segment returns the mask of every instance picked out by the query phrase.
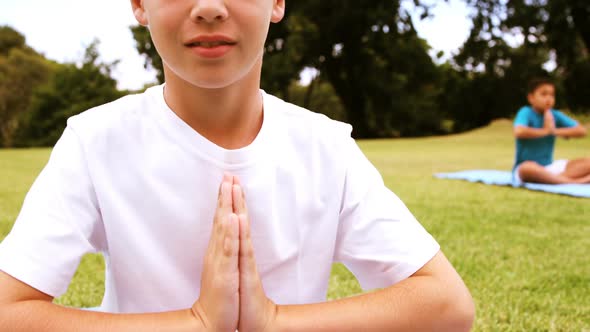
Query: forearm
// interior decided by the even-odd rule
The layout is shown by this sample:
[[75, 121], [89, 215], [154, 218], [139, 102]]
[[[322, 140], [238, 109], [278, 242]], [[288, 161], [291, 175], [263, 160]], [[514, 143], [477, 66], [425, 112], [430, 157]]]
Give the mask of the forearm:
[[555, 135], [561, 137], [568, 138], [583, 137], [585, 136], [587, 131], [585, 128], [581, 126], [576, 126], [578, 127], [560, 128], [555, 129]]
[[394, 286], [371, 293], [336, 301], [318, 304], [290, 306], [278, 306], [277, 320], [280, 332], [313, 331], [321, 332], [336, 331], [342, 332], [347, 331], [450, 331], [457, 332], [470, 330], [473, 318], [473, 306], [471, 298], [466, 289], [454, 290], [428, 276], [409, 278]]
[[523, 139], [532, 139], [544, 137], [550, 135], [551, 135], [551, 130], [548, 128], [534, 128], [522, 126], [519, 126], [514, 129], [514, 135], [516, 138]]
[[15, 332], [24, 331], [58, 331], [62, 332], [75, 331], [140, 331], [144, 332], [155, 331], [191, 331], [195, 332], [204, 331], [203, 326], [198, 318], [192, 314], [191, 309], [162, 313], [138, 314], [112, 314], [88, 311], [63, 307], [46, 301], [32, 300], [14, 303], [0, 307], [0, 331], [10, 331]]

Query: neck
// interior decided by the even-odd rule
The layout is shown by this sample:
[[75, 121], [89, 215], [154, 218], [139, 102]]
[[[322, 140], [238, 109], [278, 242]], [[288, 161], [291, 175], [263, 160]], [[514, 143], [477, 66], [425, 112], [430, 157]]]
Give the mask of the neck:
[[261, 62], [245, 77], [229, 86], [218, 89], [207, 89], [198, 87], [182, 79], [165, 67], [166, 81], [164, 93], [165, 101], [174, 113], [201, 135], [217, 145], [226, 149], [238, 149], [246, 146], [253, 142], [261, 128], [263, 120], [263, 106], [259, 88]]

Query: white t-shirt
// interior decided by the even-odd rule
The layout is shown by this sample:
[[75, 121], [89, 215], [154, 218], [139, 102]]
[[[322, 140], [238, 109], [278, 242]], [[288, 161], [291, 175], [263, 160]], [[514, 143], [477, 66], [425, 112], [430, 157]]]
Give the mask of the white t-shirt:
[[82, 256], [90, 252], [103, 252], [106, 264], [105, 292], [101, 309], [108, 312], [156, 312], [189, 308], [198, 297], [204, 255], [210, 237], [218, 190], [224, 170], [236, 175], [242, 180], [251, 219], [251, 231], [257, 264], [267, 296], [278, 304], [298, 304], [325, 301], [332, 262], [342, 262], [353, 272], [364, 289], [387, 287], [408, 277], [430, 260], [439, 250], [438, 244], [415, 219], [402, 202], [385, 186], [381, 177], [350, 136], [351, 126], [287, 103], [263, 92], [264, 121], [257, 138], [247, 148], [226, 150], [205, 139], [179, 118], [164, 102], [162, 86], [156, 86], [142, 94], [128, 96], [70, 118], [66, 130], [54, 148], [49, 161], [31, 188], [12, 231], [0, 245], [0, 269], [39, 290], [56, 297], [65, 292]]

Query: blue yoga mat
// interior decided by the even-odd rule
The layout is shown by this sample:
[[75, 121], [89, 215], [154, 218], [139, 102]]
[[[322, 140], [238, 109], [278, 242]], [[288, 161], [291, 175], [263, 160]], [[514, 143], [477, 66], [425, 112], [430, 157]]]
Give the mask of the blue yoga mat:
[[447, 179], [466, 180], [472, 182], [478, 182], [490, 185], [510, 186], [524, 188], [531, 190], [579, 197], [590, 198], [590, 184], [564, 184], [556, 185], [529, 183], [524, 183], [520, 185], [513, 183], [511, 171], [489, 170], [467, 170], [465, 171], [446, 173], [439, 173], [435, 174], [435, 177], [443, 179]]

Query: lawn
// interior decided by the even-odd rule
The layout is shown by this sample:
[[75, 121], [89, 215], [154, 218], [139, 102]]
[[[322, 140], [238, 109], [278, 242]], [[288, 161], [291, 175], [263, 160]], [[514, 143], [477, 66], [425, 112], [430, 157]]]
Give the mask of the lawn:
[[[381, 172], [387, 185], [405, 202], [423, 224], [438, 240], [447, 256], [462, 276], [470, 289], [477, 305], [477, 316], [474, 331], [590, 331], [590, 259], [587, 255], [590, 247], [590, 200], [502, 187], [495, 187], [459, 181], [433, 179], [432, 173], [473, 169], [510, 169], [514, 152], [510, 121], [500, 120], [485, 128], [459, 135], [432, 138], [360, 141], [360, 146]], [[48, 158], [49, 150], [44, 149], [0, 151], [0, 240], [8, 233], [17, 215], [25, 193]], [[104, 264], [100, 256], [89, 255], [84, 258], [67, 294], [55, 301], [62, 304], [82, 307], [99, 305], [102, 296], [104, 279]], [[361, 291], [354, 277], [341, 265], [334, 265], [328, 298], [332, 299], [353, 295]], [[558, 141], [556, 158], [572, 158], [590, 155], [590, 138], [578, 140]]]

